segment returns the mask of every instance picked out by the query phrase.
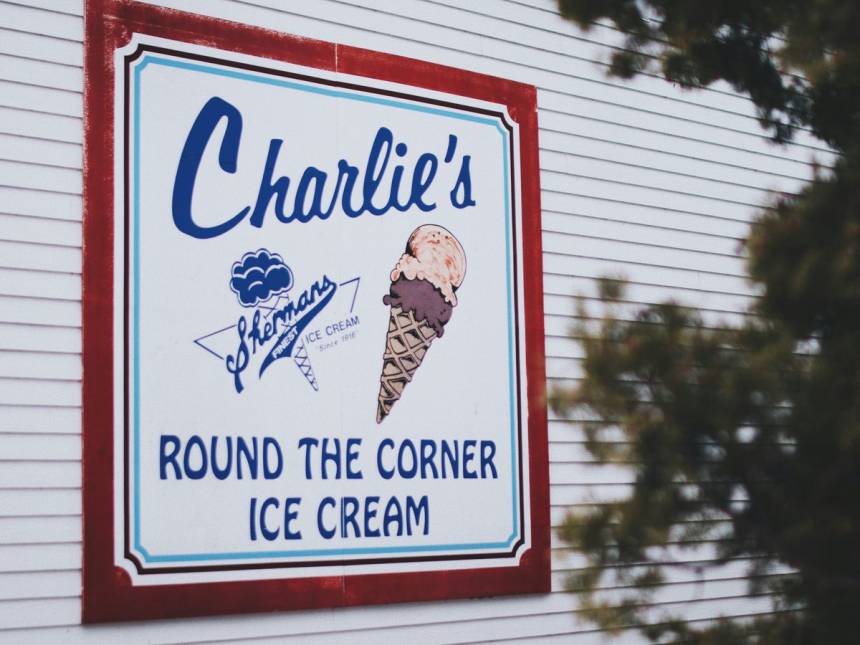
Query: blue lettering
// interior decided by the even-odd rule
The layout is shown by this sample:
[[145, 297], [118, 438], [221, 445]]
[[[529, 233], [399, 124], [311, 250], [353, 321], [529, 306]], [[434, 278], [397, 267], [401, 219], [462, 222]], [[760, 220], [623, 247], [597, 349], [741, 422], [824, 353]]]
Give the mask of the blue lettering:
[[306, 437], [300, 439], [298, 443], [298, 447], [305, 450], [305, 478], [308, 480], [312, 479], [311, 460], [311, 448], [316, 447], [319, 443], [317, 439], [312, 437]]
[[389, 528], [390, 523], [396, 525], [396, 536], [403, 536], [403, 517], [402, 508], [399, 502], [396, 498], [392, 497], [386, 505], [383, 522], [383, 532], [386, 537], [392, 534]]
[[496, 451], [496, 446], [494, 441], [481, 441], [481, 478], [487, 478], [486, 471], [488, 469], [492, 470], [492, 478], [494, 479], [498, 478], [496, 467], [493, 461]]
[[[283, 455], [279, 443], [273, 438], [269, 437], [265, 437], [262, 442], [263, 464], [263, 473], [265, 479], [276, 479], [283, 472]], [[274, 449], [274, 453], [277, 464], [275, 468], [270, 468], [269, 451], [270, 447]]]
[[470, 463], [474, 460], [475, 456], [474, 452], [476, 444], [476, 440], [464, 440], [463, 445], [463, 479], [475, 479], [479, 476], [475, 470], [470, 470]]
[[266, 513], [269, 508], [273, 506], [276, 510], [279, 506], [278, 498], [270, 497], [263, 501], [260, 508], [260, 531], [265, 539], [269, 541], [273, 541], [278, 537], [279, 529], [271, 530], [268, 529], [266, 521]]
[[412, 180], [412, 194], [409, 200], [413, 203], [422, 211], [427, 212], [434, 210], [436, 207], [435, 203], [424, 203], [423, 196], [432, 183], [438, 168], [438, 161], [436, 157], [429, 153], [424, 153], [418, 158]]
[[252, 497], [250, 501], [249, 522], [249, 532], [251, 541], [257, 541], [256, 522], [256, 505], [257, 501], [256, 497]]
[[413, 535], [412, 521], [414, 520], [416, 526], [423, 524], [423, 534], [426, 535], [429, 533], [429, 503], [426, 495], [421, 497], [417, 505], [412, 496], [407, 496], [406, 505], [406, 511], [407, 535]]
[[370, 522], [375, 519], [377, 515], [376, 507], [379, 501], [379, 496], [368, 496], [365, 500], [364, 529], [364, 537], [380, 537], [380, 530], [377, 528], [371, 528]]
[[336, 501], [331, 497], [325, 497], [321, 502], [318, 508], [317, 519], [318, 529], [321, 536], [326, 539], [332, 539], [337, 531], [334, 528], [330, 529], [325, 526], [323, 522], [323, 511], [328, 505], [332, 508], [336, 508]]
[[[418, 466], [418, 461], [416, 451], [413, 443], [408, 438], [401, 443], [398, 455], [398, 468], [400, 476], [407, 479], [415, 478]], [[403, 464], [408, 459], [409, 467]]]
[[[331, 439], [327, 438], [323, 438], [321, 446], [321, 471], [322, 479], [328, 479], [328, 464], [333, 462], [335, 469], [335, 478], [340, 480], [341, 476], [340, 441], [338, 438]], [[334, 447], [330, 452], [328, 447], [330, 440]]]
[[292, 497], [286, 499], [284, 507], [285, 512], [284, 517], [284, 535], [285, 539], [302, 539], [301, 531], [294, 531], [291, 527], [292, 522], [295, 521], [298, 516], [298, 510], [296, 507], [301, 503], [301, 498]]
[[377, 453], [377, 465], [379, 473], [383, 479], [391, 479], [395, 473], [395, 468], [387, 469], [383, 464], [383, 449], [387, 447], [394, 449], [394, 441], [389, 438], [381, 440]]
[[[183, 458], [183, 465], [185, 473], [190, 479], [195, 480], [201, 479], [206, 475], [208, 468], [208, 461], [204, 442], [199, 436], [193, 435], [187, 442], [185, 448]], [[191, 453], [192, 447], [196, 447], [200, 457], [200, 466], [195, 469], [191, 467]]]
[[348, 479], [361, 479], [363, 476], [361, 470], [354, 470], [353, 467], [359, 456], [359, 450], [362, 440], [361, 438], [347, 438], [346, 459], [346, 474]]
[[210, 227], [202, 227], [195, 223], [191, 211], [192, 198], [198, 171], [203, 153], [214, 130], [222, 118], [226, 118], [227, 124], [224, 136], [219, 151], [219, 166], [227, 173], [234, 174], [237, 170], [238, 151], [242, 128], [242, 117], [240, 112], [231, 104], [218, 97], [212, 97], [203, 107], [192, 125], [182, 150], [175, 178], [172, 200], [172, 208], [174, 224], [182, 232], [197, 239], [206, 239], [218, 236], [230, 230], [246, 216], [250, 208], [245, 208], [221, 224]]
[[355, 518], [359, 509], [359, 503], [357, 498], [353, 497], [343, 497], [341, 500], [341, 537], [349, 537], [348, 527], [352, 526], [355, 537], [361, 537], [359, 526]]
[[211, 455], [211, 461], [212, 471], [216, 478], [220, 480], [226, 479], [229, 475], [231, 470], [233, 454], [232, 447], [232, 437], [225, 437], [226, 444], [227, 458], [226, 465], [223, 469], [218, 467], [217, 452], [218, 436], [213, 436], [211, 440], [211, 447], [210, 451]]
[[435, 480], [439, 477], [438, 472], [434, 459], [436, 454], [436, 445], [435, 441], [429, 440], [420, 440], [421, 466], [421, 479], [427, 479], [426, 469], [428, 468], [432, 470], [432, 476]]
[[459, 477], [459, 461], [458, 440], [453, 440], [453, 449], [447, 440], [442, 442], [441, 451], [441, 467], [442, 479], [447, 478], [448, 468], [451, 472], [451, 477], [455, 479]]
[[[371, 144], [363, 171], [345, 159], [338, 159], [336, 179], [330, 198], [323, 198], [329, 173], [310, 164], [303, 169], [293, 196], [289, 194], [291, 178], [276, 174], [276, 166], [284, 144], [282, 139], [272, 138], [269, 142], [253, 210], [249, 205], [214, 226], [203, 226], [193, 218], [192, 205], [200, 165], [213, 134], [223, 118], [227, 125], [218, 149], [218, 165], [225, 173], [234, 174], [238, 171], [238, 155], [243, 127], [243, 116], [237, 108], [220, 97], [211, 97], [196, 116], [185, 140], [176, 171], [172, 199], [173, 222], [181, 232], [198, 239], [207, 239], [226, 233], [248, 216], [250, 225], [260, 229], [271, 205], [277, 220], [283, 223], [295, 221], [305, 223], [315, 218], [328, 219], [338, 203], [347, 217], [354, 218], [367, 212], [380, 216], [392, 210], [404, 212], [414, 206], [424, 212], [433, 211], [437, 204], [426, 196], [438, 174], [439, 158], [429, 151], [418, 155], [409, 177], [403, 163], [391, 163], [393, 152], [397, 159], [405, 158], [409, 147], [403, 142], [396, 142], [392, 130], [384, 126], [378, 128]], [[470, 155], [463, 155], [456, 181], [450, 193], [451, 204], [458, 209], [473, 206]], [[443, 162], [452, 163], [457, 146], [457, 136], [449, 135]], [[402, 201], [399, 195], [406, 186], [410, 192]]]
[[283, 141], [279, 139], [271, 139], [258, 194], [254, 209], [249, 221], [251, 225], [258, 228], [262, 227], [265, 214], [273, 197], [275, 198], [275, 215], [281, 222], [289, 222], [292, 218], [285, 215], [284, 207], [290, 182], [289, 178], [282, 176], [273, 181], [274, 167]]
[[247, 324], [245, 318], [241, 317], [237, 324], [237, 330], [239, 337], [239, 345], [235, 357], [229, 354], [226, 358], [226, 367], [228, 371], [234, 375], [234, 386], [238, 394], [241, 393], [244, 388], [241, 381], [241, 373], [247, 368], [250, 358], [249, 350], [245, 341], [245, 335]]
[[[471, 155], [464, 155], [456, 183], [450, 193], [450, 199], [453, 206], [460, 209], [476, 205], [476, 201], [472, 198], [472, 191], [470, 167]], [[457, 197], [460, 191], [462, 191], [462, 198]]]
[[[164, 480], [167, 479], [167, 465], [169, 464], [173, 466], [176, 479], [182, 479], [182, 475], [176, 459], [180, 449], [180, 441], [178, 437], [174, 435], [162, 435], [160, 438], [160, 456], [159, 463], [160, 479]], [[172, 449], [168, 454], [166, 451], [168, 444], [172, 444]]]
[[243, 478], [242, 463], [243, 456], [249, 472], [251, 479], [257, 479], [258, 458], [258, 446], [256, 437], [252, 438], [251, 442], [252, 448], [249, 448], [244, 438], [238, 436], [237, 441], [237, 454], [236, 458], [237, 472], [237, 478], [241, 480]]
[[[387, 166], [391, 151], [393, 138], [392, 131], [382, 126], [378, 131], [370, 150], [363, 185], [364, 208], [375, 215], [383, 215], [388, 209], [390, 204], [380, 207], [375, 207], [372, 201]], [[381, 162], [379, 154], [383, 154]]]

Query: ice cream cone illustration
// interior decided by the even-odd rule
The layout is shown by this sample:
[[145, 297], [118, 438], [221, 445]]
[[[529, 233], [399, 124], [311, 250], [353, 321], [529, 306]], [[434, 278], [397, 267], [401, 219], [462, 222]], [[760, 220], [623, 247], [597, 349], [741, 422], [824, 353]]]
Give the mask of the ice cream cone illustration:
[[435, 225], [426, 225], [416, 228], [409, 238], [405, 252], [392, 270], [390, 292], [382, 300], [391, 307], [378, 396], [377, 424], [387, 416], [422, 363], [429, 348], [436, 338], [441, 337], [457, 303], [456, 291], [465, 277], [466, 265], [465, 253], [459, 241], [445, 228]]
[[302, 340], [296, 347], [294, 358], [295, 363], [303, 375], [315, 391], [319, 391], [319, 386], [316, 379], [305, 342]]

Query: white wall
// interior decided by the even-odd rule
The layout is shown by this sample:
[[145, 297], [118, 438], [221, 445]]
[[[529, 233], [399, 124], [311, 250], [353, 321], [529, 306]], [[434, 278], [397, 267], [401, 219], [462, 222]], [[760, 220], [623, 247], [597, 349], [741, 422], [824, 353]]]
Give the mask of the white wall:
[[[581, 350], [568, 337], [576, 292], [594, 294], [593, 277], [623, 271], [632, 281], [629, 299], [638, 305], [674, 297], [701, 307], [709, 320], [737, 320], [754, 297], [746, 283], [738, 245], [757, 206], [780, 190], [795, 191], [810, 175], [812, 158], [830, 159], [821, 144], [804, 135], [792, 147], [776, 148], [761, 135], [750, 101], [723, 89], [685, 93], [656, 78], [640, 77], [632, 84], [607, 79], [601, 66], [619, 34], [600, 26], [585, 36], [557, 16], [552, 0], [503, 0], [465, 3], [457, 0], [158, 0], [161, 4], [302, 35], [423, 59], [536, 84], [539, 107], [548, 378], [551, 384], [573, 383], [581, 372]], [[80, 336], [82, 77], [82, 0], [0, 0], [0, 643], [269, 642], [533, 642], [558, 640], [579, 645], [603, 638], [575, 618], [573, 597], [563, 592], [564, 576], [585, 562], [554, 539], [553, 593], [548, 595], [81, 628], [80, 616], [81, 510]], [[549, 421], [553, 525], [560, 523], [566, 508], [624, 494], [632, 477], [622, 468], [593, 466], [575, 423]], [[743, 561], [710, 573], [703, 582], [687, 569], [670, 568], [654, 614], [680, 610], [691, 620], [768, 611], [769, 599], [744, 599]], [[707, 560], [712, 544], [681, 558]], [[633, 634], [611, 642], [639, 642]]]

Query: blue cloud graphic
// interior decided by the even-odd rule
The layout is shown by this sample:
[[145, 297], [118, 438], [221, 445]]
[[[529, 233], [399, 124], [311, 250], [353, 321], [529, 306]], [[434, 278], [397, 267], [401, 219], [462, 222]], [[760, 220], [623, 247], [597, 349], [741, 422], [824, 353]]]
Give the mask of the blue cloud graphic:
[[273, 296], [286, 292], [293, 286], [293, 276], [291, 270], [284, 262], [281, 256], [262, 248], [254, 252], [249, 252], [243, 255], [241, 259], [232, 265], [230, 284], [231, 289], [237, 296], [242, 306], [251, 307], [267, 300]]

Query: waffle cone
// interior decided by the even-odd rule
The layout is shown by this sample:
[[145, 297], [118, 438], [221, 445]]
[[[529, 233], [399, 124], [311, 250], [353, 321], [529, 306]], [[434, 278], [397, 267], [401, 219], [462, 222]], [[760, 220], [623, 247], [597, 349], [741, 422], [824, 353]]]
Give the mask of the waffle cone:
[[401, 396], [403, 391], [422, 362], [426, 353], [436, 336], [435, 330], [425, 323], [417, 321], [411, 311], [403, 311], [399, 305], [390, 308], [389, 324], [383, 361], [378, 399], [377, 423], [381, 423]]

